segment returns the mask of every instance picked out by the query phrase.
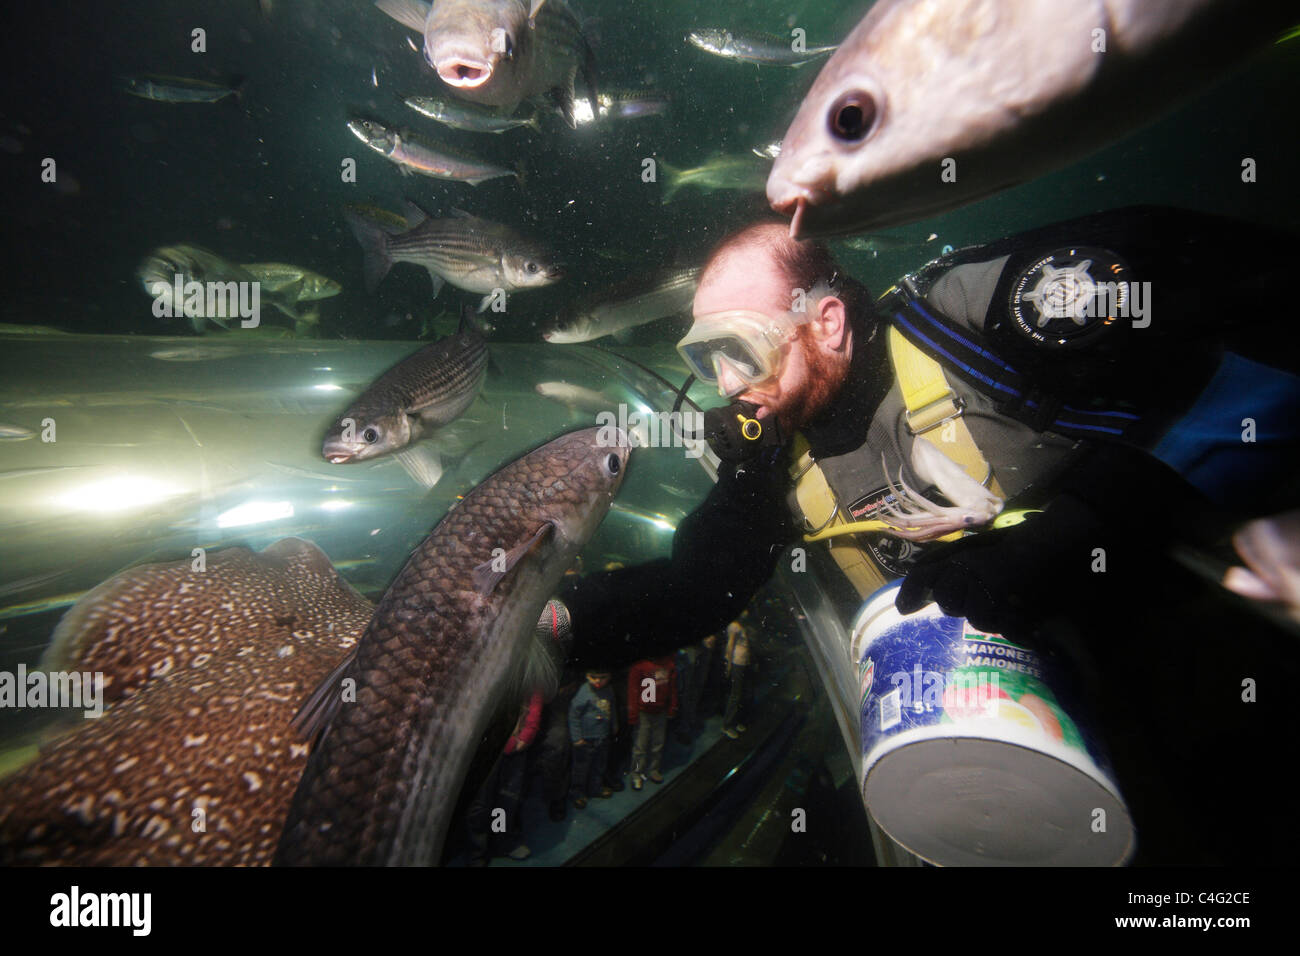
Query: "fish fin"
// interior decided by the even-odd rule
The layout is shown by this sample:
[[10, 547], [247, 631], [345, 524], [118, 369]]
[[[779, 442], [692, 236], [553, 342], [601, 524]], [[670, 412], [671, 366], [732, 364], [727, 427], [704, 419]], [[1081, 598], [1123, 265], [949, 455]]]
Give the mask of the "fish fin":
[[295, 336], [304, 337], [316, 337], [319, 331], [320, 315], [318, 309], [313, 308], [299, 316], [294, 329]]
[[635, 327], [620, 329], [612, 334], [613, 338], [622, 345], [628, 344], [632, 339]]
[[230, 83], [231, 93], [234, 95], [230, 97], [223, 97], [223, 100], [228, 99], [238, 107], [242, 107], [242, 101], [245, 87], [247, 83], [247, 76], [240, 75], [233, 78]]
[[429, 213], [422, 207], [408, 199], [403, 201], [406, 209], [406, 219], [409, 227], [413, 228], [431, 218]]
[[421, 0], [375, 0], [375, 6], [395, 20], [422, 35], [432, 4]]
[[306, 741], [316, 743], [332, 721], [342, 701], [341, 684], [344, 674], [357, 655], [354, 647], [320, 682], [302, 704], [291, 720], [290, 725], [299, 738]]
[[372, 294], [394, 264], [387, 251], [387, 235], [381, 227], [350, 210], [344, 210], [344, 216], [362, 248], [363, 256], [363, 269], [367, 291]]
[[489, 293], [483, 297], [475, 310], [476, 313], [480, 314], [485, 313], [487, 309], [494, 299], [494, 293]]
[[208, 316], [207, 319], [223, 329], [229, 330], [229, 318], [227, 317]]
[[[484, 318], [467, 304], [462, 306], [457, 332], [459, 334], [471, 331], [483, 335], [491, 329], [485, 318]], [[488, 368], [492, 368], [493, 360], [489, 352]]]
[[445, 279], [431, 268], [428, 271], [432, 282], [433, 290], [432, 296], [435, 298], [440, 294], [445, 284]]
[[427, 490], [435, 487], [445, 473], [437, 450], [426, 446], [412, 445], [394, 453], [394, 457], [397, 462], [416, 483]]
[[451, 212], [452, 216], [457, 218], [472, 219], [476, 218], [474, 215], [464, 210], [457, 207], [451, 207]]
[[572, 79], [567, 87], [553, 87], [550, 91], [550, 95], [558, 111], [568, 126], [572, 129], [577, 129], [574, 104], [574, 92], [572, 86]]
[[529, 26], [535, 29], [536, 25], [536, 18], [539, 12], [547, 0], [531, 0], [529, 14]]
[[547, 521], [541, 525], [532, 536], [508, 550], [504, 554], [495, 556], [475, 567], [472, 573], [472, 581], [476, 590], [482, 595], [489, 595], [505, 576], [548, 534], [554, 532], [554, 523]]
[[1244, 597], [1262, 601], [1276, 601], [1281, 597], [1271, 585], [1246, 568], [1238, 566], [1234, 566], [1229, 568], [1224, 577], [1222, 583], [1224, 587]]
[[298, 309], [296, 302], [288, 302], [276, 297], [268, 297], [269, 303], [283, 314], [296, 322], [300, 320], [301, 314]]
[[598, 118], [599, 111], [596, 64], [593, 50], [585, 32], [580, 32], [578, 36], [579, 42], [578, 51], [580, 58], [579, 66], [581, 71], [583, 82], [587, 90], [592, 106], [594, 118]]
[[562, 641], [552, 636], [548, 611], [550, 607], [549, 601], [543, 615], [547, 625], [543, 628], [541, 620], [534, 629], [517, 677], [514, 682], [516, 695], [523, 701], [534, 692], [541, 692], [544, 699], [550, 700], [557, 690], [564, 663], [564, 653]]
[[665, 175], [665, 183], [661, 198], [661, 204], [667, 204], [673, 201], [673, 197], [680, 187], [682, 178], [682, 171], [672, 166], [665, 161], [657, 161], [657, 168]]

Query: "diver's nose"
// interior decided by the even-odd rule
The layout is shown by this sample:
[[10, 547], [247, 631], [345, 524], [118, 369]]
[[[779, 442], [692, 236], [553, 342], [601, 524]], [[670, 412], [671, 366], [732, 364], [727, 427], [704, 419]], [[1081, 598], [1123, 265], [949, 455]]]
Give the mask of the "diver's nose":
[[717, 378], [719, 394], [725, 398], [729, 398], [744, 392], [749, 385], [738, 376], [727, 362], [718, 357], [714, 362], [714, 367]]

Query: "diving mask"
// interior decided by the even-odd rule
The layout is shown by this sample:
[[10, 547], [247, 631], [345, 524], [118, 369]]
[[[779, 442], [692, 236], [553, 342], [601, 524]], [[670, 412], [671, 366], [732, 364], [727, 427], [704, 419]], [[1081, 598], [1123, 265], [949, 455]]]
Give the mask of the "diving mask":
[[746, 385], [753, 385], [773, 378], [779, 372], [782, 346], [796, 337], [798, 324], [804, 317], [792, 312], [776, 319], [761, 312], [746, 310], [727, 310], [699, 316], [689, 332], [677, 345], [677, 350], [693, 374], [702, 381], [717, 384], [723, 366]]

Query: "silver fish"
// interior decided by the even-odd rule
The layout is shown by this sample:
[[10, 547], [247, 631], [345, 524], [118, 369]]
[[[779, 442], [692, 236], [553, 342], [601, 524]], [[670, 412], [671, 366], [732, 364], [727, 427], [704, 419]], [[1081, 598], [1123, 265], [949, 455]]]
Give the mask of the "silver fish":
[[626, 120], [661, 115], [667, 111], [670, 104], [666, 97], [652, 91], [626, 91], [615, 90], [599, 93], [593, 102], [592, 97], [577, 97], [574, 104], [574, 117], [578, 125], [588, 125], [597, 121]]
[[859, 252], [869, 253], [873, 258], [877, 257], [881, 252], [915, 248], [937, 239], [937, 234], [931, 233], [927, 239], [914, 239], [898, 236], [879, 234], [862, 235], [844, 239], [842, 243], [846, 248]]
[[538, 114], [534, 112], [527, 116], [516, 116], [441, 97], [407, 97], [405, 104], [420, 114], [453, 128], [471, 132], [500, 133], [522, 127], [529, 127], [535, 130], [541, 129]]
[[766, 185], [771, 208], [790, 217], [793, 238], [820, 237], [904, 224], [938, 214], [1070, 163], [1148, 122], [1191, 93], [1213, 83], [1295, 23], [1295, 3], [1261, 0], [1247, 9], [1232, 0], [1109, 0], [1105, 3], [1064, 3], [1052, 0], [878, 0], [818, 75], [783, 139], [783, 148]]
[[485, 378], [488, 356], [485, 339], [466, 322], [458, 333], [430, 344], [388, 369], [357, 397], [334, 423], [323, 442], [322, 457], [334, 464], [362, 461], [400, 451], [422, 437], [427, 431], [446, 425], [461, 415], [477, 398]]
[[402, 232], [345, 209], [345, 216], [363, 250], [367, 287], [373, 290], [396, 262], [410, 262], [429, 270], [436, 296], [446, 281], [463, 290], [489, 295], [498, 289], [513, 292], [549, 285], [562, 277], [563, 270], [551, 250], [503, 225], [485, 220], [456, 209], [452, 218], [430, 219], [417, 207], [410, 205], [412, 227]]
[[519, 175], [517, 171], [509, 169], [425, 143], [406, 130], [392, 130], [376, 121], [365, 119], [355, 119], [348, 122], [348, 129], [368, 147], [393, 162], [404, 175], [418, 174], [436, 178], [467, 182], [472, 185], [496, 178]]
[[195, 331], [202, 332], [209, 321], [226, 329], [231, 320], [239, 321], [230, 296], [216, 296], [209, 311], [207, 301], [200, 305], [186, 298], [176, 302], [174, 282], [177, 276], [200, 283], [253, 283], [253, 276], [240, 267], [201, 247], [189, 244], [159, 247], [149, 254], [137, 269], [137, 277], [146, 293], [165, 303], [173, 313], [188, 316]]
[[592, 428], [564, 435], [496, 471], [459, 502], [421, 543], [380, 601], [352, 660], [337, 677], [355, 682], [355, 702], [343, 703], [332, 681], [323, 685], [329, 708], [312, 721], [325, 734], [310, 757], [287, 816], [274, 862], [279, 865], [430, 865], [438, 863], [458, 791], [494, 711], [511, 689], [531, 685], [527, 661], [547, 661], [548, 647], [536, 652], [538, 615], [579, 552], [602, 521], [622, 481], [630, 451], [621, 432]]
[[1250, 521], [1233, 535], [1233, 544], [1247, 567], [1230, 568], [1224, 579], [1225, 586], [1242, 595], [1256, 600], [1282, 603], [1287, 614], [1300, 623], [1300, 510]]
[[239, 96], [238, 89], [201, 80], [179, 77], [146, 74], [119, 78], [120, 89], [128, 94], [157, 102], [174, 103], [216, 103], [232, 95]]
[[[200, 305], [187, 299], [177, 302], [175, 294], [175, 280], [178, 275], [185, 281], [204, 283], [230, 283], [257, 284], [259, 301], [272, 306], [297, 322], [306, 324], [309, 317], [297, 308], [301, 287], [290, 287], [280, 270], [287, 267], [277, 263], [253, 264], [257, 272], [227, 261], [210, 251], [190, 243], [157, 248], [141, 262], [137, 275], [145, 292], [166, 303], [174, 313], [188, 316], [195, 331], [202, 332], [208, 321], [227, 329], [231, 321], [240, 321], [232, 297], [215, 296], [210, 311], [206, 300]], [[319, 298], [334, 294], [328, 288], [332, 281], [312, 273], [311, 283]], [[261, 277], [270, 280], [264, 286]], [[301, 276], [305, 282], [308, 275], [304, 272]]]
[[835, 51], [837, 46], [822, 46], [808, 47], [793, 33], [787, 38], [761, 33], [731, 31], [720, 28], [694, 30], [687, 35], [687, 42], [704, 51], [723, 58], [762, 65], [797, 66], [810, 62]]
[[33, 438], [36, 434], [33, 430], [20, 426], [4, 423], [0, 423], [0, 441], [18, 441], [27, 440]]
[[572, 412], [582, 412], [596, 414], [616, 408], [618, 404], [597, 390], [561, 381], [550, 381], [540, 383], [535, 386], [535, 391], [542, 396], [565, 406]]
[[671, 270], [654, 275], [648, 280], [638, 277], [607, 292], [597, 301], [587, 306], [580, 306], [544, 334], [546, 340], [554, 344], [580, 343], [619, 333], [631, 328], [678, 314], [690, 308], [701, 270], [697, 267]]
[[432, 4], [417, 0], [376, 0], [376, 6], [400, 23], [424, 36], [423, 55], [454, 95], [483, 105], [514, 111], [522, 101], [550, 95], [572, 128], [575, 76], [580, 68], [594, 94], [594, 60], [578, 19], [563, 0], [529, 4], [521, 0], [436, 0]]
[[335, 296], [343, 290], [338, 282], [320, 274], [296, 265], [275, 262], [242, 264], [241, 268], [250, 273], [261, 286], [262, 294], [268, 294], [294, 302], [315, 301]]
[[149, 357], [160, 361], [179, 362], [197, 362], [219, 360], [233, 357], [241, 354], [241, 350], [231, 346], [187, 346], [183, 347], [156, 350], [149, 353]]
[[665, 204], [673, 201], [680, 189], [687, 187], [693, 187], [707, 193], [721, 190], [762, 191], [767, 175], [767, 165], [758, 161], [751, 155], [735, 155], [716, 154], [699, 166], [686, 169], [677, 168], [664, 161], [659, 161], [658, 166], [667, 179], [660, 201]]

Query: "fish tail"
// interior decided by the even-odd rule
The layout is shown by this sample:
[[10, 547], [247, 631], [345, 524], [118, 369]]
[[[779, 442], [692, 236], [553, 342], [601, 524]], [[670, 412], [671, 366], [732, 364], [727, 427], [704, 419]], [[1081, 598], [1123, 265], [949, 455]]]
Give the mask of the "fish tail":
[[242, 109], [243, 105], [243, 97], [247, 81], [247, 76], [240, 75], [233, 77], [229, 85], [232, 95], [227, 97], [223, 97], [223, 100], [227, 100], [232, 103], [237, 107]]
[[583, 81], [588, 93], [594, 115], [599, 116], [596, 60], [592, 46], [584, 32], [580, 32], [577, 39], [580, 68]]
[[682, 171], [672, 166], [665, 161], [657, 161], [658, 170], [663, 173], [665, 180], [660, 204], [666, 204], [672, 202], [675, 194], [682, 185]]
[[394, 264], [388, 253], [386, 234], [382, 228], [350, 210], [344, 210], [344, 216], [362, 248], [363, 256], [363, 269], [367, 291], [372, 294]]
[[[575, 114], [574, 101], [573, 76], [570, 76], [567, 82], [567, 86], [556, 86], [549, 92], [557, 111], [571, 129], [576, 129], [577, 125]], [[597, 107], [593, 100], [593, 110]]]

